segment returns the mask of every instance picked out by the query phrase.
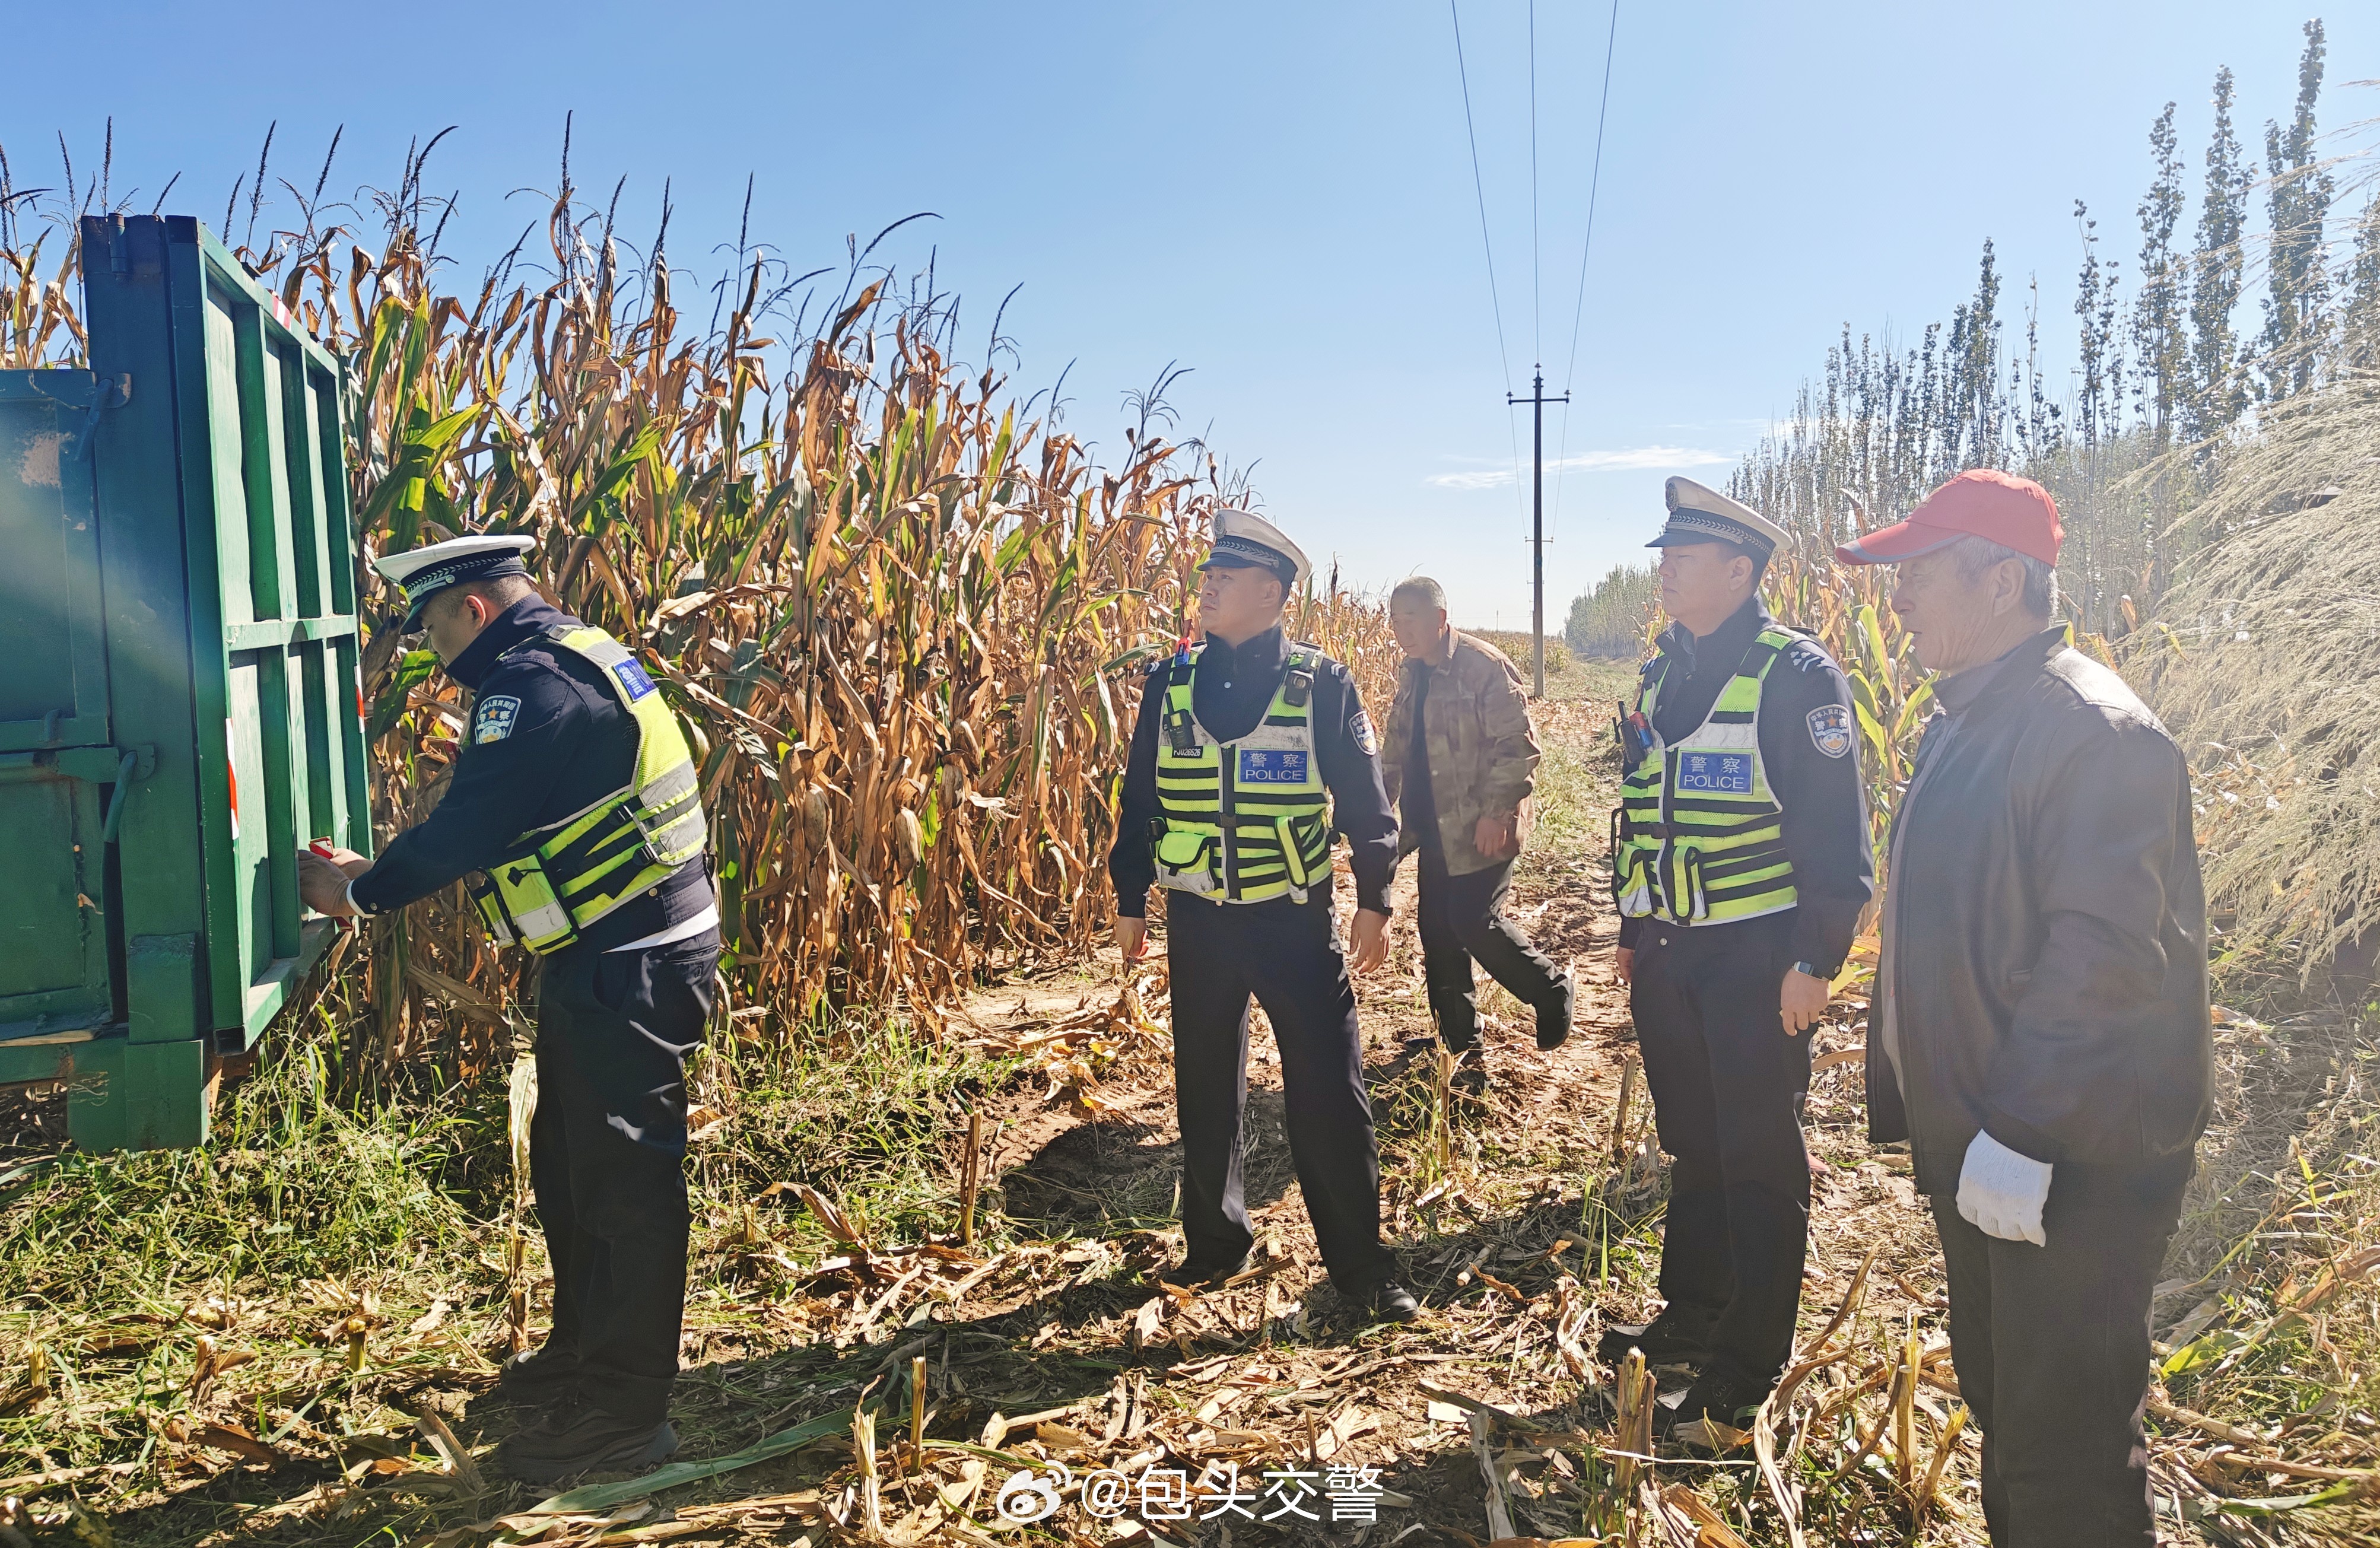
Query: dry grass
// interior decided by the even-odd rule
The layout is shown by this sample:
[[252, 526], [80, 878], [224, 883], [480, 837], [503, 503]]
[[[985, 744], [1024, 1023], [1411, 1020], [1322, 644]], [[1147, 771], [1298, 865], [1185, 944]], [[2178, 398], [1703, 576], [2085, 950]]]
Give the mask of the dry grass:
[[2165, 619], [2127, 641], [2164, 717], [2184, 742], [2200, 773], [2198, 814], [2212, 904], [2228, 918], [2227, 951], [2317, 972], [2380, 924], [2380, 677], [2374, 671], [2380, 617], [2380, 375], [2362, 374], [2273, 409], [2257, 439], [2238, 448], [2195, 518], [2220, 537], [2180, 582]]

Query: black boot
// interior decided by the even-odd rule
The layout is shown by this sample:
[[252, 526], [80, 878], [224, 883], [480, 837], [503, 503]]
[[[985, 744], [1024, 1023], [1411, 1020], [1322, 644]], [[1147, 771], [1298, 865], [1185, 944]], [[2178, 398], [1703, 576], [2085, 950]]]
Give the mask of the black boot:
[[1545, 1052], [1560, 1047], [1570, 1035], [1573, 1022], [1575, 998], [1575, 978], [1572, 973], [1566, 971], [1560, 981], [1557, 995], [1536, 1007], [1537, 1047]]
[[673, 1426], [665, 1420], [655, 1423], [626, 1420], [576, 1397], [547, 1409], [539, 1420], [510, 1437], [498, 1447], [497, 1461], [510, 1477], [541, 1484], [595, 1471], [629, 1471], [651, 1466], [672, 1455], [679, 1445]]
[[1638, 1326], [1615, 1324], [1605, 1331], [1597, 1347], [1597, 1357], [1607, 1363], [1619, 1365], [1632, 1348], [1642, 1351], [1649, 1366], [1700, 1365], [1707, 1359], [1707, 1338], [1715, 1319], [1711, 1314], [1688, 1307], [1667, 1308], [1648, 1324]]
[[1160, 1284], [1185, 1290], [1206, 1290], [1217, 1288], [1226, 1281], [1247, 1268], [1250, 1259], [1245, 1254], [1234, 1262], [1210, 1262], [1190, 1257], [1182, 1263], [1159, 1271], [1157, 1277]]
[[1349, 1304], [1374, 1323], [1401, 1324], [1410, 1322], [1418, 1314], [1418, 1300], [1393, 1276], [1384, 1277], [1344, 1298]]
[[525, 1406], [540, 1407], [572, 1391], [579, 1375], [579, 1358], [575, 1348], [549, 1344], [514, 1356], [504, 1364], [495, 1390], [504, 1399]]
[[1727, 1361], [1716, 1361], [1703, 1370], [1675, 1409], [1657, 1407], [1655, 1424], [1657, 1434], [1713, 1450], [1725, 1449], [1727, 1438], [1712, 1433], [1709, 1424], [1722, 1425], [1738, 1432], [1751, 1430], [1758, 1408], [1767, 1398], [1774, 1384], [1747, 1376]]

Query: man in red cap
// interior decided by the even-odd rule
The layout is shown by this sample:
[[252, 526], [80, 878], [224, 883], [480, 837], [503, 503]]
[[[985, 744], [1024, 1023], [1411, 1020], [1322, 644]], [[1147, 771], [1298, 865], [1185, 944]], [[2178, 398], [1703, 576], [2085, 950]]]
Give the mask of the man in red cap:
[[2047, 491], [2029, 480], [1982, 468], [1951, 478], [1902, 521], [1837, 549], [1842, 562], [1899, 564], [1891, 607], [1934, 680], [1936, 705], [1889, 841], [1882, 959], [1866, 1063], [1872, 1141], [1911, 1141], [1918, 1189], [1929, 1197], [1945, 1248], [1953, 1354], [1962, 1394], [1984, 1431], [1982, 1496], [1992, 1542], [2004, 1547], [2155, 1542], [2143, 1428], [2152, 1293], [2211, 1108], [2205, 919], [2185, 758], [2155, 717], [2116, 673], [2074, 648], [2057, 613], [2058, 511]]

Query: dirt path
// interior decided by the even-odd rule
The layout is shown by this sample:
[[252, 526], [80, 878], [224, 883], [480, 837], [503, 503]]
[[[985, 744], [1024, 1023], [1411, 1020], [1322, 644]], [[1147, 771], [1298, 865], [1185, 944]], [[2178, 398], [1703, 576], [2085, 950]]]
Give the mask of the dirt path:
[[[1250, 1057], [1248, 1192], [1262, 1263], [1282, 1266], [1262, 1282], [1176, 1309], [1136, 1280], [1108, 1279], [1096, 1294], [1020, 1301], [1005, 1321], [1032, 1345], [1113, 1355], [1161, 1332], [1176, 1348], [1131, 1373], [1137, 1404], [1193, 1415], [1191, 1429], [1166, 1434], [1173, 1458], [1192, 1462], [1229, 1454], [1373, 1465], [1400, 1504], [1382, 1510], [1377, 1542], [1488, 1538], [1487, 1487], [1464, 1406], [1481, 1402], [1558, 1435], [1604, 1429], [1611, 1415], [1609, 1373], [1581, 1360], [1605, 1324], [1648, 1313], [1662, 1179], [1623, 991], [1611, 974], [1616, 927], [1596, 855], [1538, 850], [1521, 866], [1509, 912], [1556, 961], [1573, 963], [1581, 985], [1577, 1029], [1562, 1050], [1538, 1052], [1528, 1011], [1498, 988], [1481, 997], [1492, 1085], [1484, 1102], [1457, 1101], [1440, 1131], [1433, 1056], [1407, 1046], [1431, 1032], [1404, 869], [1389, 965], [1359, 985], [1368, 1068], [1382, 1142], [1386, 1225], [1426, 1310], [1410, 1328], [1342, 1331], [1295, 1186], [1282, 1124], [1278, 1058], [1258, 1011]], [[1169, 1225], [1180, 1157], [1168, 1070], [1157, 1047], [1089, 1090], [1096, 1114], [1041, 1100], [1013, 1105], [998, 1155], [1007, 1215], [1049, 1238], [1113, 1241], [1135, 1267], [1161, 1264], [1179, 1249]], [[1866, 1153], [1852, 1058], [1820, 1074], [1811, 1101], [1819, 1219], [1804, 1303], [1814, 1335], [1833, 1312], [1869, 1248], [1883, 1246], [1863, 1315], [1901, 1326], [1932, 1324], [1941, 1304], [1929, 1243], [1905, 1176]], [[1493, 1447], [1515, 1530], [1556, 1537], [1579, 1532], [1578, 1469], [1567, 1455], [1503, 1425]], [[1117, 991], [1115, 978], [987, 998], [978, 1014], [1019, 1027], [1045, 1025]], [[1572, 753], [1588, 744], [1590, 711], [1550, 706], [1546, 732]], [[1296, 1531], [1232, 1518], [1233, 1542], [1315, 1541], [1324, 1528], [1300, 1521]], [[1057, 1394], [1025, 1382], [984, 1390], [983, 1403], [1055, 1407]], [[1099, 1429], [1114, 1398], [1105, 1390], [1078, 1397], [1062, 1421]], [[1840, 1022], [1820, 1033], [1819, 1055], [1857, 1046], [1859, 1029]], [[1162, 969], [1139, 975], [1141, 998], [1161, 1022]], [[1137, 1433], [1103, 1460], [1129, 1459], [1149, 1447]], [[1623, 1079], [1632, 1085], [1625, 1133], [1614, 1135]], [[1609, 800], [1596, 784], [1569, 799]]]

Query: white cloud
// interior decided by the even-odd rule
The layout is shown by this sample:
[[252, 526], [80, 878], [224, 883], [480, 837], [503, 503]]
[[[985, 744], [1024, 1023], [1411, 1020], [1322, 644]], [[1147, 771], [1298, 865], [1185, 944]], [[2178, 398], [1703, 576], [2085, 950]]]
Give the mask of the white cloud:
[[[1549, 472], [1567, 470], [1586, 472], [1683, 469], [1734, 463], [1736, 456], [1706, 450], [1660, 445], [1653, 445], [1621, 450], [1593, 452], [1548, 461], [1545, 466]], [[1518, 470], [1512, 466], [1488, 467], [1428, 476], [1426, 481], [1432, 486], [1461, 490], [1475, 490], [1506, 487], [1516, 481]]]

